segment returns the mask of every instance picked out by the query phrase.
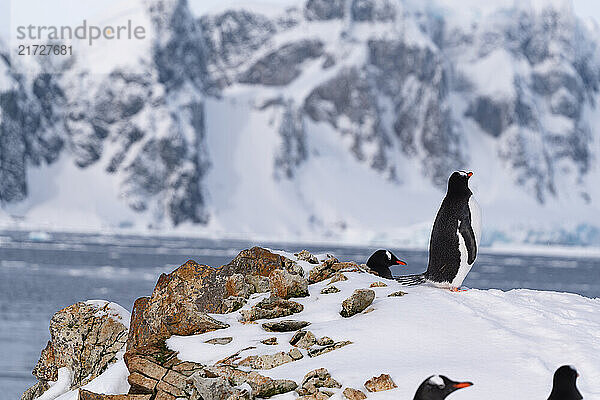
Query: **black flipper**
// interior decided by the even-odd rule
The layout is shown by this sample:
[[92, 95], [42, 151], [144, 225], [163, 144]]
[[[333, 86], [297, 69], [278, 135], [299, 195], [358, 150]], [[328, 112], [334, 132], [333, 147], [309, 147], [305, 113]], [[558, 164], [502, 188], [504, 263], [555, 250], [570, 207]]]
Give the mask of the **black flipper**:
[[458, 230], [464, 240], [468, 253], [468, 259], [467, 261], [469, 265], [473, 264], [475, 260], [477, 253], [477, 245], [475, 235], [473, 231], [472, 227], [470, 223], [470, 218], [466, 219], [459, 220], [459, 225]]
[[425, 275], [423, 272], [422, 274], [410, 275], [401, 276], [395, 277], [393, 278], [401, 284], [406, 286], [410, 286], [422, 284], [426, 282]]

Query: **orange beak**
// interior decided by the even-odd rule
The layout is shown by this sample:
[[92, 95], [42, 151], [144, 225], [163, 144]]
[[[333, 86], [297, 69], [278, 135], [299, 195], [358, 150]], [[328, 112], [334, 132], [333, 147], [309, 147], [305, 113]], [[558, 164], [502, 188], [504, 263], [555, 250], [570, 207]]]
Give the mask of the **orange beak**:
[[402, 265], [406, 266], [407, 264], [406, 262], [399, 260], [397, 260], [396, 263]]
[[469, 382], [462, 382], [455, 384], [452, 386], [458, 389], [469, 387], [473, 385], [473, 383]]
[[473, 172], [468, 172], [467, 175], [469, 177], [471, 177], [473, 174]]

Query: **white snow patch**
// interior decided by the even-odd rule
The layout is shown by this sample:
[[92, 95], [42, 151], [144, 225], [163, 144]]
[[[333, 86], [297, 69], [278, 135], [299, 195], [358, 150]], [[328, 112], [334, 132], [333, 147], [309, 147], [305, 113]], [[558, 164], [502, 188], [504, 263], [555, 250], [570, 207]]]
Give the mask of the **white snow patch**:
[[[315, 358], [308, 357], [305, 350], [301, 350], [304, 356], [301, 360], [260, 372], [269, 377], [292, 379], [299, 383], [307, 372], [320, 367], [326, 368], [345, 387], [361, 388], [367, 379], [385, 373], [389, 373], [399, 387], [393, 390], [375, 394], [378, 399], [411, 398], [421, 382], [433, 372], [468, 379], [476, 384], [468, 391], [460, 392], [463, 399], [545, 398], [549, 392], [553, 373], [561, 365], [574, 363], [582, 373], [577, 385], [586, 398], [600, 396], [594, 377], [600, 376], [600, 299], [591, 299], [571, 294], [517, 289], [509, 291], [472, 289], [466, 292], [454, 293], [428, 286], [404, 287], [391, 280], [385, 280], [389, 287], [375, 288], [377, 295], [373, 303], [374, 311], [343, 319], [339, 314], [341, 302], [357, 288], [364, 288], [381, 278], [369, 274], [347, 273], [349, 280], [335, 283], [341, 293], [321, 295], [320, 291], [327, 281], [309, 286], [310, 297], [295, 300], [304, 305], [304, 311], [289, 318], [311, 321], [308, 329], [318, 337], [327, 335], [335, 340], [351, 340], [353, 344]], [[215, 318], [230, 324], [229, 328], [195, 336], [169, 338], [166, 343], [183, 359], [203, 363], [212, 363], [250, 346], [256, 348], [240, 352], [241, 358], [255, 354], [268, 354], [291, 349], [289, 341], [293, 334], [265, 332], [259, 324], [240, 324], [237, 312], [224, 315], [212, 314]], [[227, 345], [211, 345], [204, 342], [210, 338], [230, 336], [235, 339]], [[261, 345], [260, 340], [273, 336], [278, 337], [278, 346]], [[409, 294], [399, 298], [386, 295], [401, 289]], [[267, 295], [262, 294], [252, 298], [245, 310]], [[286, 394], [276, 398], [294, 398], [295, 394]]]

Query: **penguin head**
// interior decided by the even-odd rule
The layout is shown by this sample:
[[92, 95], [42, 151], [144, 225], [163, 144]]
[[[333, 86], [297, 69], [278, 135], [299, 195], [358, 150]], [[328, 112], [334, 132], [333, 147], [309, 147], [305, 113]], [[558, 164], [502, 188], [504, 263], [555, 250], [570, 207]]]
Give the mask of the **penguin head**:
[[388, 278], [392, 278], [391, 272], [389, 268], [395, 265], [407, 265], [405, 261], [400, 260], [392, 253], [389, 250], [381, 249], [373, 253], [369, 258], [366, 264], [372, 270], [378, 273], [380, 277]]
[[469, 179], [473, 176], [473, 172], [467, 172], [462, 170], [453, 172], [448, 181], [448, 188], [447, 193], [450, 195], [463, 196], [472, 194], [468, 186]]
[[450, 379], [443, 375], [434, 375], [427, 378], [419, 387], [415, 396], [414, 400], [440, 400], [445, 399], [448, 395], [457, 390], [474, 385], [470, 382], [458, 382]]
[[581, 399], [583, 399], [576, 386], [576, 380], [579, 375], [577, 371], [573, 366], [567, 365], [563, 365], [554, 372], [552, 393], [550, 398]]

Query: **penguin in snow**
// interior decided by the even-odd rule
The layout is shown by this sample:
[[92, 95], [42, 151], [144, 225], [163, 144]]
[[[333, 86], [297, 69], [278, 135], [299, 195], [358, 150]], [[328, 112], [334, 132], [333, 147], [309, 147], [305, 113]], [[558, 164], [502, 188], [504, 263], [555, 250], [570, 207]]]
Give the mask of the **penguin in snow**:
[[392, 253], [388, 250], [380, 249], [373, 253], [369, 258], [366, 264], [371, 270], [376, 272], [381, 277], [389, 279], [393, 279], [390, 267], [396, 265], [407, 265], [405, 261], [400, 260]]
[[438, 212], [432, 230], [429, 247], [429, 260], [426, 272], [421, 274], [396, 277], [395, 279], [404, 285], [414, 285], [428, 282], [436, 286], [448, 288], [453, 291], [458, 291], [476, 258], [481, 235], [481, 212], [467, 184], [473, 173], [464, 171], [455, 171], [448, 180], [447, 192]]
[[551, 393], [549, 396], [548, 400], [581, 400], [583, 398], [576, 386], [576, 380], [579, 375], [575, 368], [569, 365], [565, 365], [558, 368], [555, 372], [553, 378], [553, 385]]
[[474, 384], [470, 382], [456, 382], [442, 375], [429, 376], [425, 381], [423, 381], [417, 390], [413, 400], [443, 400], [450, 394], [456, 390], [472, 386]]

